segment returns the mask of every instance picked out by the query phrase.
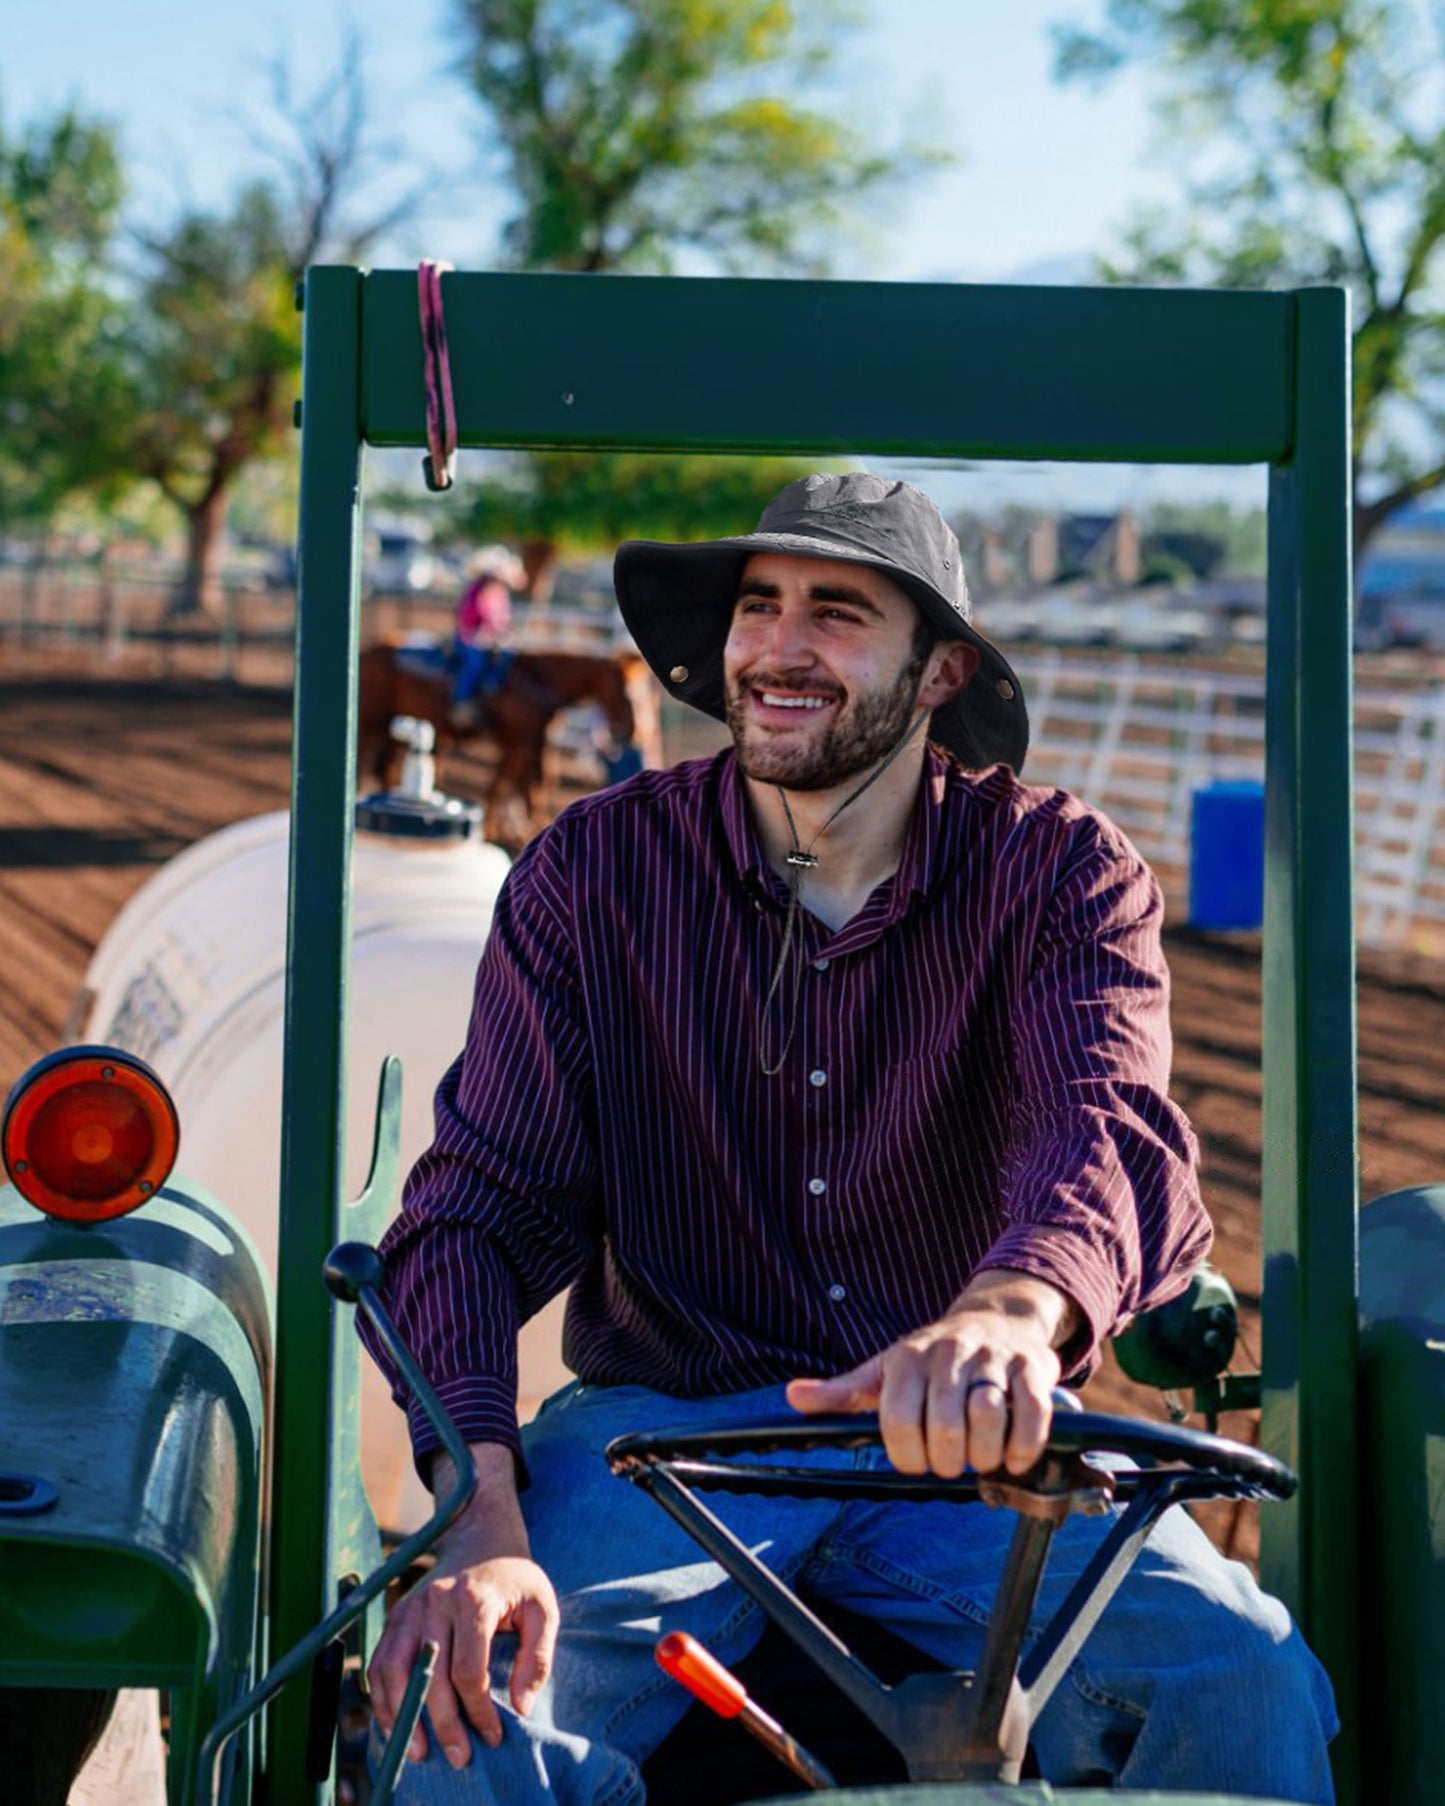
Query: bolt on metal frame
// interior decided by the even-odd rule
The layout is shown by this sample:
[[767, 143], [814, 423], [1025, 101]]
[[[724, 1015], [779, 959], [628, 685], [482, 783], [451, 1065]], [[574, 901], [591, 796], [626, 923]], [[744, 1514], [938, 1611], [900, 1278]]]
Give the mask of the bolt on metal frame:
[[[1288, 1602], [1332, 1674], [1347, 1727], [1336, 1753], [1342, 1800], [1354, 1799], [1357, 1188], [1352, 850], [1349, 365], [1348, 300], [1340, 289], [1245, 293], [450, 273], [442, 278], [460, 442], [465, 447], [906, 455], [940, 458], [1269, 465], [1264, 991], [1264, 1446], [1301, 1473], [1299, 1498], [1264, 1514], [1262, 1578]], [[271, 1596], [271, 1646], [285, 1649], [329, 1609], [369, 1532], [355, 1482], [341, 1471], [338, 1437], [317, 1434], [352, 1411], [350, 1327], [317, 1282], [330, 1246], [357, 1231], [343, 1201], [351, 820], [354, 792], [363, 446], [425, 446], [422, 352], [415, 272], [319, 267], [307, 274], [284, 1113]], [[330, 1784], [303, 1782], [306, 1700], [279, 1701], [266, 1757], [276, 1806], [329, 1800]]]

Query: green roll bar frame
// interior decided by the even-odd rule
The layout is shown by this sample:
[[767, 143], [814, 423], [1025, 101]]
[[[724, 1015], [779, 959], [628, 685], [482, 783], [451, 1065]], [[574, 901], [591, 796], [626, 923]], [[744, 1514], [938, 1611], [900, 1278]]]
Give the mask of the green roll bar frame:
[[[1263, 1445], [1301, 1473], [1298, 1500], [1264, 1514], [1263, 1581], [1287, 1601], [1332, 1674], [1346, 1727], [1335, 1754], [1342, 1802], [1359, 1799], [1355, 1772], [1357, 1191], [1352, 844], [1351, 579], [1348, 301], [1341, 289], [1245, 293], [448, 273], [443, 288], [460, 444], [469, 447], [900, 455], [937, 458], [1269, 465], [1264, 984], [1264, 1251]], [[341, 1577], [364, 1567], [370, 1519], [340, 1458], [355, 1440], [338, 1428], [353, 1409], [351, 1328], [317, 1283], [328, 1249], [354, 1231], [343, 1200], [350, 870], [354, 794], [363, 446], [425, 446], [423, 359], [415, 272], [316, 267], [306, 276], [293, 774], [270, 1626], [272, 1649], [286, 1649], [334, 1605]], [[307, 1703], [300, 1689], [276, 1704], [266, 1762], [276, 1806], [329, 1801], [330, 1784], [303, 1782]]]

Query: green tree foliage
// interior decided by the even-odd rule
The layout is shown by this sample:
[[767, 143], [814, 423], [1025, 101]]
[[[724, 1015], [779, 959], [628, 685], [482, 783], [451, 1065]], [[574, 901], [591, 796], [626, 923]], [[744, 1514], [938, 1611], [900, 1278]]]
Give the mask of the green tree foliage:
[[52, 120], [32, 128], [4, 152], [5, 190], [10, 210], [31, 241], [49, 251], [60, 264], [93, 268], [110, 244], [124, 193], [123, 177], [111, 129], [67, 110]]
[[289, 423], [300, 359], [299, 319], [294, 306], [295, 254], [273, 189], [260, 183], [245, 190], [226, 215], [187, 214], [148, 248], [148, 269], [133, 316], [131, 343], [136, 404], [131, 433], [133, 465], [181, 511], [188, 525], [188, 558], [176, 610], [187, 613], [203, 605], [211, 589], [227, 504], [236, 478], [250, 462], [280, 448]]
[[939, 157], [933, 151], [880, 145], [874, 118], [862, 133], [802, 97], [823, 92], [851, 17], [835, 0], [458, 0], [464, 71], [485, 109], [488, 136], [517, 200], [503, 233], [512, 262], [528, 269], [669, 271], [683, 253], [741, 274], [775, 271], [824, 273], [833, 263], [839, 234], [865, 198], [893, 191], [900, 180]]
[[[459, 0], [464, 71], [485, 110], [487, 135], [516, 201], [503, 233], [506, 254], [517, 267], [579, 272], [669, 272], [681, 266], [744, 273], [825, 274], [861, 210], [946, 156], [938, 150], [881, 143], [873, 117], [864, 134], [823, 104], [853, 15], [836, 0]], [[586, 454], [519, 456], [477, 493], [471, 516], [484, 538], [507, 534], [523, 543], [535, 595], [546, 596], [558, 550], [602, 546], [627, 536], [693, 537], [750, 527], [765, 501], [804, 466], [779, 461]]]
[[222, 531], [235, 485], [243, 470], [286, 445], [300, 376], [301, 322], [294, 305], [294, 287], [307, 266], [323, 256], [353, 261], [396, 215], [395, 207], [363, 224], [347, 223], [346, 209], [363, 170], [364, 102], [358, 44], [351, 40], [328, 81], [315, 94], [294, 95], [283, 69], [273, 70], [272, 128], [262, 149], [279, 174], [251, 183], [222, 213], [187, 212], [143, 248], [143, 274], [129, 338], [135, 398], [130, 443], [134, 469], [155, 484], [186, 518], [187, 564], [173, 607], [182, 615], [204, 607], [213, 597]]
[[1445, 127], [1439, 104], [1445, 13], [1411, 0], [1107, 0], [1103, 27], [1059, 31], [1057, 71], [1063, 78], [1104, 78], [1127, 63], [1145, 61], [1160, 67], [1169, 98], [1167, 135], [1187, 157], [1188, 210], [1144, 214], [1131, 224], [1123, 256], [1104, 266], [1109, 279], [1218, 283], [1235, 287], [1345, 283], [1354, 301], [1355, 523], [1358, 548], [1394, 510], [1445, 480], [1445, 309], [1440, 248], [1445, 232]]
[[112, 493], [126, 481], [123, 435], [129, 400], [120, 348], [122, 309], [104, 274], [123, 194], [122, 172], [112, 135], [106, 127], [67, 111], [31, 128], [12, 144], [0, 137], [0, 527], [40, 525], [76, 492]]
[[1264, 576], [1267, 566], [1267, 522], [1263, 508], [1238, 507], [1223, 499], [1196, 502], [1156, 501], [1149, 506], [1141, 523], [1147, 557], [1154, 550], [1171, 551], [1182, 558], [1198, 577], [1218, 574]]
[[707, 455], [667, 456], [572, 451], [514, 461], [500, 475], [471, 488], [462, 526], [471, 540], [509, 539], [522, 545], [535, 592], [538, 576], [545, 582], [551, 559], [559, 552], [611, 547], [626, 538], [682, 539], [716, 537], [750, 530], [766, 504], [789, 482], [819, 466], [781, 458], [743, 458]]

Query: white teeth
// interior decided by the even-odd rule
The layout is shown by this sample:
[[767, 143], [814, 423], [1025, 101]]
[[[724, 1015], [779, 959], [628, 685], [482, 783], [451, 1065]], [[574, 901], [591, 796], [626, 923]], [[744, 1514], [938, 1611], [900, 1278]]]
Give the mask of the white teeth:
[[760, 692], [760, 699], [766, 706], [813, 710], [828, 706], [827, 698], [786, 696], [770, 692]]

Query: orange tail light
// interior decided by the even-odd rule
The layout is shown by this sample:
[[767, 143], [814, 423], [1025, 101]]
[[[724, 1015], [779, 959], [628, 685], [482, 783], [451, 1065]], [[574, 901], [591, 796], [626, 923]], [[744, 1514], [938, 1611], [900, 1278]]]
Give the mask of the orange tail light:
[[13, 1089], [6, 1104], [0, 1138], [5, 1167], [18, 1192], [48, 1215], [79, 1223], [105, 1222], [139, 1207], [163, 1185], [173, 1167], [179, 1143], [179, 1124], [174, 1104], [158, 1076], [136, 1056], [105, 1046], [81, 1046], [61, 1051], [37, 1062]]

